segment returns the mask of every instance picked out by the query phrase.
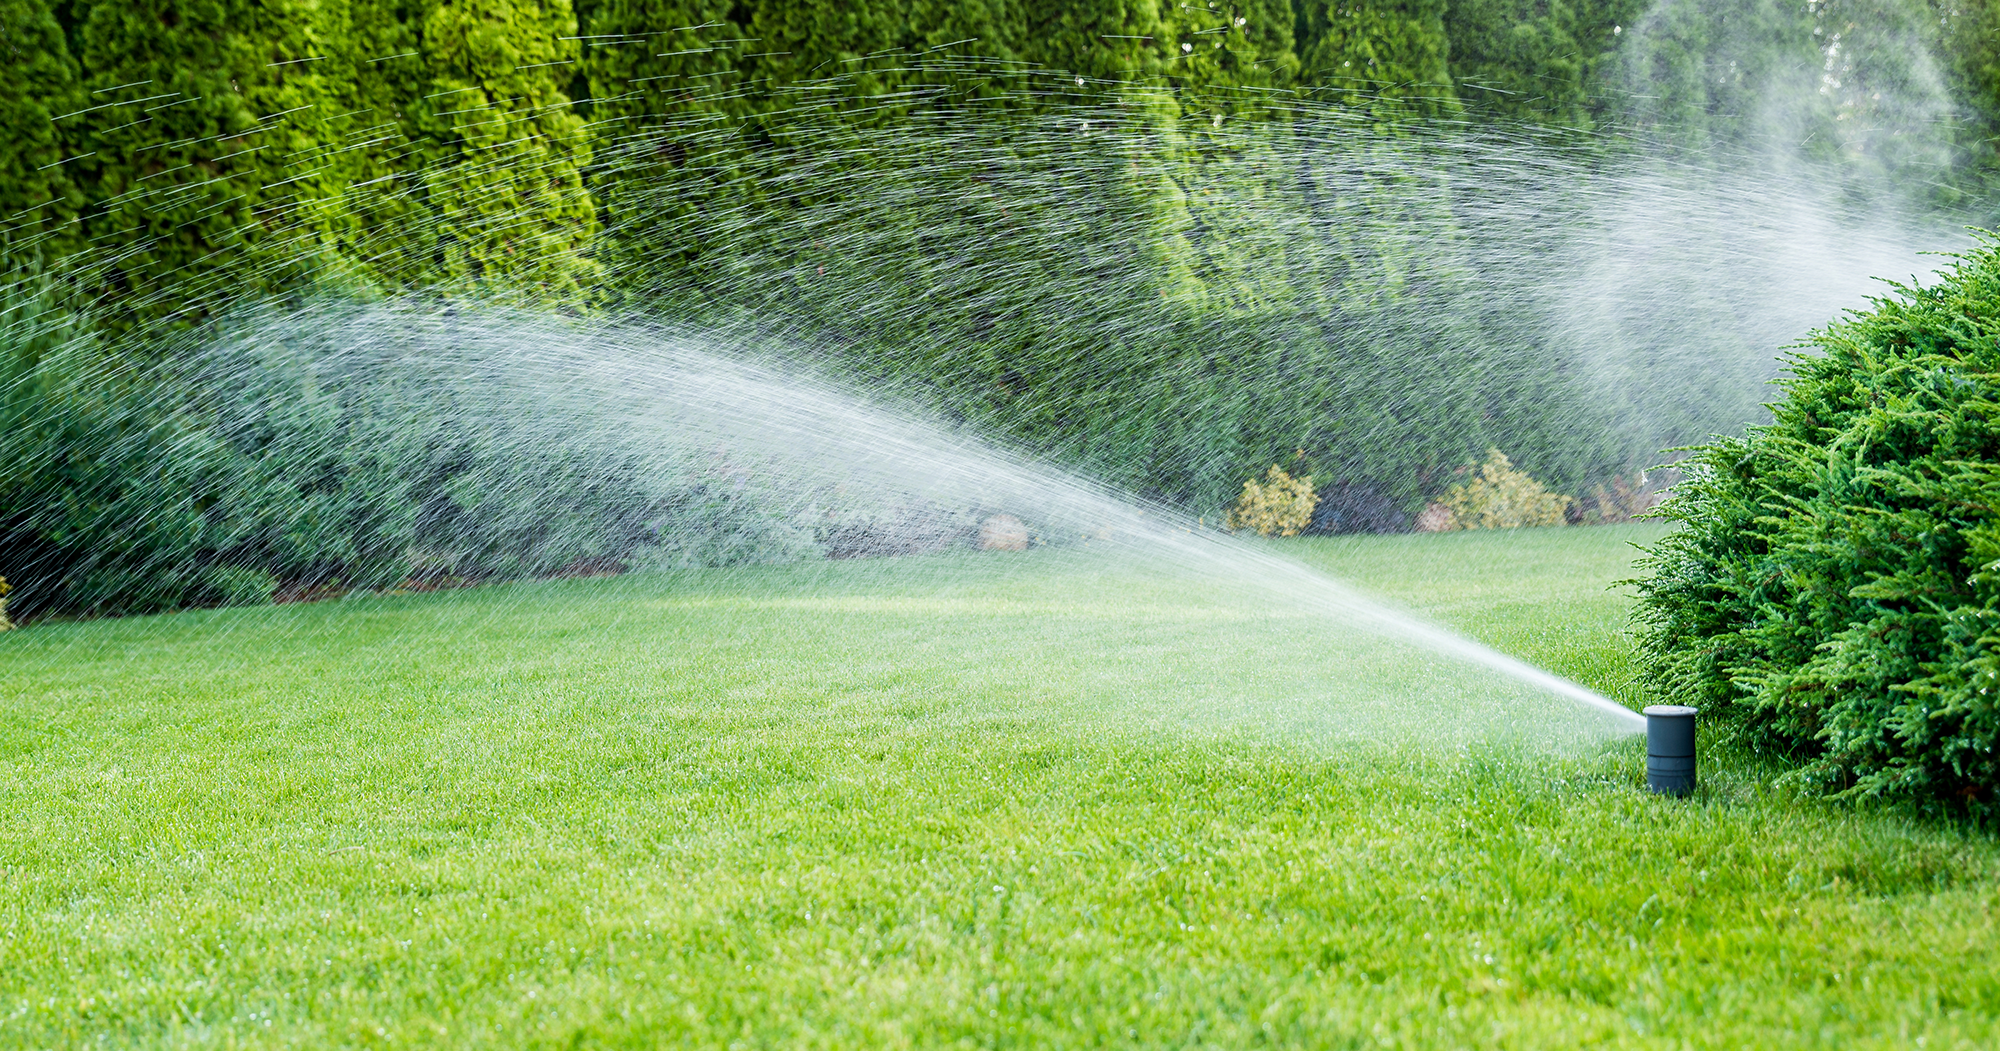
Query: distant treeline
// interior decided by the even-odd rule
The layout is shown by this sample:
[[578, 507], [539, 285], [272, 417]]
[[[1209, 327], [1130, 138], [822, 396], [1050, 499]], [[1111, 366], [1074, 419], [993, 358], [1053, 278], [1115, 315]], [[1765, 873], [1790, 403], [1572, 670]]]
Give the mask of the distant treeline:
[[[446, 0], [207, 0], [0, 0], [0, 224], [7, 256], [66, 254], [114, 240], [134, 248], [106, 277], [141, 301], [190, 272], [223, 271], [252, 289], [283, 282], [300, 261], [344, 257], [374, 281], [427, 286], [461, 276], [567, 286], [590, 281], [599, 207], [589, 175], [592, 156], [656, 117], [710, 114], [738, 122], [747, 143], [782, 134], [786, 116], [839, 80], [855, 95], [920, 108], [922, 87], [953, 76], [942, 56], [977, 56], [997, 67], [1074, 73], [1076, 98], [1098, 98], [1108, 85], [1155, 84], [1198, 112], [1232, 89], [1283, 89], [1392, 117], [1409, 112], [1511, 119], [1580, 128], [1631, 117], [1688, 126], [1744, 110], [1739, 95], [1773, 91], [1773, 74], [1791, 67], [1818, 88], [1872, 74], [1865, 96], [1908, 95], [1939, 79], [1955, 102], [1953, 139], [1972, 168], [1991, 158], [2000, 118], [2000, 5], [1981, 0], [1835, 0], [1779, 3], [1745, 0], [1727, 20], [1698, 0], [1340, 0], [936, 2], [925, 0], [753, 0], [749, 2]], [[1929, 51], [1937, 62], [1842, 74], [1870, 40], [1878, 49]], [[1051, 89], [1009, 100], [1019, 106], [1061, 106], [1064, 95]], [[1634, 110], [1623, 88], [1636, 77], [1648, 84], [1647, 104]], [[1638, 52], [1621, 46], [1642, 29], [1659, 41]], [[1880, 124], [1882, 108], [1849, 115]]]
[[[1552, 343], [1467, 234], [1494, 207], [1478, 173], [1450, 177], [1394, 155], [1418, 119], [1475, 129], [1530, 126], [1589, 149], [1620, 136], [1780, 138], [1844, 163], [1865, 155], [1942, 200], [1980, 186], [2000, 117], [2000, 4], [1883, 0], [1738, 4], [1726, 18], [1702, 0], [1395, 0], [1047, 0], [757, 0], [740, 3], [568, 0], [0, 0], [0, 263], [54, 282], [117, 333], [200, 323], [235, 304], [301, 294], [468, 293], [587, 311], [621, 303], [676, 322], [764, 331], [825, 356], [822, 363], [1168, 502], [1210, 511], [1277, 456], [1373, 499], [1413, 510], [1490, 445], [1570, 493], [1651, 461], [1662, 443], [1742, 423], [1742, 396], [1655, 389], [1638, 409]], [[1735, 392], [1738, 377], [1689, 376]]]
[[745, 135], [782, 134], [783, 115], [842, 77], [855, 94], [891, 98], [949, 74], [911, 68], [918, 57], [967, 56], [1076, 74], [1078, 97], [1099, 95], [1105, 84], [1155, 82], [1176, 91], [1289, 86], [1440, 113], [1473, 101], [1512, 114], [1565, 122], [1589, 122], [1615, 24], [1638, 13], [1632, 0], [1577, 7], [1526, 0], [1490, 0], [1450, 9], [1439, 0], [1375, 3], [1269, 0], [1225, 4], [1068, 0], [1047, 3], [777, 0], [730, 4], [660, 0], [415, 0], [255, 0], [0, 0], [0, 220], [14, 253], [62, 254], [144, 233], [148, 240], [106, 276], [133, 298], [164, 292], [189, 271], [222, 271], [252, 289], [286, 281], [295, 267], [345, 255], [375, 281], [428, 286], [464, 276], [569, 286], [589, 282], [598, 208], [587, 174], [593, 153], [652, 116], [710, 113], [746, 122]]

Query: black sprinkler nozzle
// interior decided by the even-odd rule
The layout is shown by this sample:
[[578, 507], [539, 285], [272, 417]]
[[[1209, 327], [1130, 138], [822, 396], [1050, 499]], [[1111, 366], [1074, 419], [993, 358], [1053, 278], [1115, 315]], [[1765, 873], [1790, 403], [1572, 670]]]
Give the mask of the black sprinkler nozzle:
[[1691, 793], [1697, 785], [1695, 737], [1696, 708], [1679, 705], [1653, 705], [1642, 710], [1647, 722], [1647, 785], [1653, 792], [1679, 797]]

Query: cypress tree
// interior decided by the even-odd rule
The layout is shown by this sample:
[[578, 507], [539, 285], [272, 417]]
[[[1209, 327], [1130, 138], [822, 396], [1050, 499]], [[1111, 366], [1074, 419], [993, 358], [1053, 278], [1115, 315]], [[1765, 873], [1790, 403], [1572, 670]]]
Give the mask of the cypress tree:
[[76, 191], [69, 178], [69, 167], [55, 118], [79, 108], [78, 72], [60, 24], [46, 0], [0, 0], [0, 81], [9, 87], [0, 94], [0, 264], [22, 262], [32, 255], [58, 254], [74, 248], [79, 238], [74, 224]]
[[1300, 82], [1319, 87], [1329, 97], [1365, 107], [1385, 117], [1408, 113], [1439, 114], [1457, 111], [1458, 103], [1448, 68], [1449, 42], [1444, 23], [1445, 0], [1298, 0], [1296, 37], [1301, 59]]
[[353, 0], [342, 23], [332, 68], [339, 72], [340, 115], [333, 133], [350, 159], [343, 161], [349, 185], [339, 239], [344, 255], [362, 262], [368, 275], [391, 286], [451, 289], [480, 285], [493, 292], [568, 299], [581, 295], [596, 271], [587, 254], [597, 229], [595, 206], [581, 180], [591, 154], [586, 131], [567, 91], [577, 54], [575, 16], [565, 0]]
[[1160, 29], [1167, 44], [1166, 69], [1174, 83], [1195, 97], [1182, 100], [1207, 113], [1209, 109], [1200, 96], [1228, 95], [1228, 89], [1243, 87], [1261, 88], [1289, 84], [1299, 68], [1294, 49], [1294, 20], [1290, 0], [1239, 0], [1229, 3], [1199, 0], [1171, 6], [1162, 13]]
[[113, 298], [127, 316], [199, 317], [216, 291], [275, 290], [296, 282], [323, 250], [323, 204], [330, 188], [314, 161], [322, 152], [320, 109], [329, 100], [314, 66], [325, 57], [307, 1], [186, 3], [181, 0], [96, 0], [78, 11], [78, 55], [89, 105], [56, 119], [71, 179], [82, 188], [83, 232], [108, 250], [83, 280]]
[[[585, 252], [596, 230], [594, 208], [581, 180], [590, 147], [564, 88], [573, 75], [575, 22], [566, 0], [277, 0], [273, 3], [87, 0], [69, 9], [74, 50], [66, 52], [61, 17], [38, 0], [6, 0], [12, 61], [35, 90], [0, 102], [7, 129], [0, 218], [30, 209], [67, 236], [60, 251], [93, 248], [69, 261], [80, 286], [117, 304], [123, 324], [149, 317], [199, 318], [219, 299], [276, 294], [337, 275], [390, 286], [457, 287], [475, 284], [571, 298], [594, 276]], [[13, 232], [50, 250], [47, 228]]]
[[460, 0], [431, 7], [420, 26], [430, 77], [418, 126], [436, 146], [436, 159], [424, 174], [431, 216], [439, 225], [434, 259], [447, 274], [489, 279], [503, 273], [509, 282], [532, 281], [553, 292], [575, 293], [592, 272], [584, 253], [595, 230], [595, 208], [583, 186], [581, 170], [589, 162], [589, 146], [565, 89], [576, 54], [576, 22], [568, 0]]
[[1625, 26], [1644, 15], [1645, 5], [1639, 0], [1456, 0], [1445, 12], [1444, 23], [1450, 45], [1450, 72], [1460, 98], [1486, 116], [1583, 128], [1590, 127], [1612, 107], [1608, 96], [1617, 75], [1617, 49]]

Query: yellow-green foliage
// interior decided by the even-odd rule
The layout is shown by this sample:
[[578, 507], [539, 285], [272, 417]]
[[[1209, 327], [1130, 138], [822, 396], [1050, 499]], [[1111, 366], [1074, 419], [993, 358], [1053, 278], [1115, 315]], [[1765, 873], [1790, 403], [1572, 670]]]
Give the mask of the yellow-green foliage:
[[0, 631], [10, 630], [13, 626], [6, 616], [5, 609], [5, 597], [11, 589], [4, 577], [0, 577]]
[[1564, 525], [1566, 513], [1574, 501], [1571, 497], [1552, 493], [1530, 476], [1513, 468], [1509, 459], [1494, 447], [1468, 482], [1451, 486], [1440, 503], [1452, 513], [1449, 529], [1509, 528]]
[[1231, 530], [1252, 529], [1262, 536], [1295, 536], [1310, 524], [1316, 498], [1310, 475], [1295, 479], [1276, 465], [1272, 465], [1261, 485], [1257, 479], [1245, 480], [1240, 498], [1227, 516], [1226, 525]]

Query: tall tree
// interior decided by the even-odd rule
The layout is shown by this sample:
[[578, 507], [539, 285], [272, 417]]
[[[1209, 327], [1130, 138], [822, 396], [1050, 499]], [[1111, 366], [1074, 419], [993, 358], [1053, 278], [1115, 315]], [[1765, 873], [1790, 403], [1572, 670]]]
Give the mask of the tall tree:
[[1627, 27], [1645, 14], [1646, 0], [1455, 0], [1445, 12], [1444, 25], [1450, 44], [1449, 67], [1459, 98], [1482, 115], [1578, 128], [1590, 128], [1607, 113], [1616, 113], [1619, 74], [1617, 52]]
[[325, 147], [321, 117], [330, 97], [315, 67], [326, 56], [308, 0], [185, 2], [181, 0], [98, 0], [79, 10], [76, 51], [89, 104], [57, 119], [70, 178], [82, 189], [83, 231], [97, 244], [110, 246], [84, 281], [109, 294], [128, 315], [199, 316], [207, 307], [209, 290], [274, 290], [294, 281], [323, 253], [328, 176], [315, 162]]
[[0, 0], [0, 82], [9, 86], [0, 96], [0, 263], [30, 255], [58, 254], [73, 249], [81, 239], [75, 225], [76, 193], [56, 118], [82, 107], [77, 67], [60, 24], [47, 0]]
[[567, 299], [580, 295], [596, 273], [587, 253], [597, 230], [596, 207], [582, 181], [591, 154], [587, 131], [567, 92], [579, 52], [575, 16], [567, 0], [353, 0], [331, 59], [340, 82], [339, 136], [351, 187], [342, 206], [350, 218], [339, 235], [344, 255], [362, 261], [370, 278], [395, 286], [447, 289], [480, 286], [491, 292]]
[[1445, 0], [1296, 0], [1300, 82], [1319, 87], [1325, 96], [1386, 115], [1453, 113], [1459, 106], [1448, 68], [1449, 42], [1444, 23]]

